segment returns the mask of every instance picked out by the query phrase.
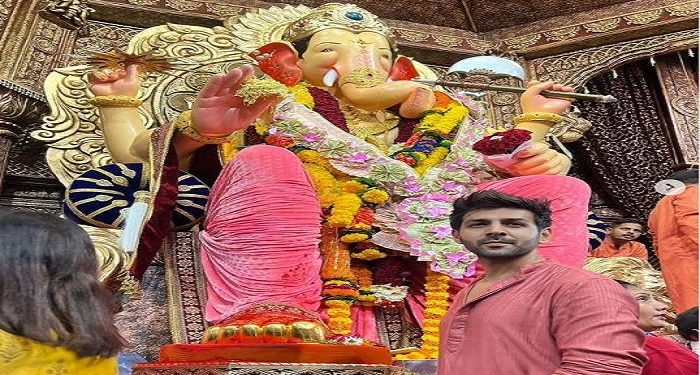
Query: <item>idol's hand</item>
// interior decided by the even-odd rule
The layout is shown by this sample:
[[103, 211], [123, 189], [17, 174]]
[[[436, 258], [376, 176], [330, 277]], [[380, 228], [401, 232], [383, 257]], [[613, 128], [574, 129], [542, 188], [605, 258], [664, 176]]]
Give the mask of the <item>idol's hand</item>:
[[569, 86], [565, 86], [561, 84], [555, 84], [553, 81], [541, 82], [534, 80], [528, 83], [528, 89], [520, 96], [521, 106], [524, 113], [531, 112], [543, 112], [561, 114], [565, 112], [571, 105], [572, 99], [551, 98], [543, 97], [540, 93], [545, 90], [549, 90], [569, 92], [573, 92], [574, 88]]
[[245, 65], [226, 74], [213, 76], [203, 88], [195, 102], [192, 111], [193, 123], [199, 133], [209, 136], [219, 136], [229, 134], [234, 131], [245, 128], [279, 101], [279, 96], [274, 96], [262, 98], [249, 105], [245, 105], [242, 98], [235, 96], [236, 91], [252, 76], [254, 71], [252, 66]]
[[554, 150], [545, 142], [538, 142], [525, 149], [513, 155], [519, 161], [508, 168], [507, 172], [512, 175], [516, 176], [537, 175], [566, 175], [571, 167], [571, 160], [565, 155]]
[[119, 95], [128, 96], [136, 96], [138, 90], [142, 83], [139, 77], [138, 65], [132, 64], [123, 69], [115, 69], [107, 68], [98, 70], [93, 72], [88, 75], [89, 84], [89, 89], [94, 95], [99, 96]]

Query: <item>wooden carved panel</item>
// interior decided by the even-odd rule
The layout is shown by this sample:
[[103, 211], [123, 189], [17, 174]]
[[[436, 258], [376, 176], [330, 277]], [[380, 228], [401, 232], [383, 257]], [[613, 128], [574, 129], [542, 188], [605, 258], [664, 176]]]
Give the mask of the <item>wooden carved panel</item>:
[[15, 82], [26, 86], [39, 92], [43, 91], [42, 83], [44, 79], [53, 68], [57, 67], [61, 58], [66, 51], [66, 45], [70, 43], [68, 39], [72, 36], [71, 32], [57, 25], [37, 16], [34, 20], [31, 30], [28, 36], [29, 42], [20, 53], [22, 57], [18, 63], [16, 71], [12, 79]]
[[592, 77], [598, 74], [630, 61], [637, 59], [665, 53], [676, 49], [697, 46], [698, 30], [693, 29], [625, 42], [613, 44], [606, 46], [581, 50], [573, 52], [537, 59], [530, 61], [528, 65], [530, 76], [539, 80], [552, 80], [574, 86], [579, 87]]
[[697, 64], [697, 60], [685, 61], [680, 53], [655, 58], [657, 62], [656, 69], [670, 115], [672, 124], [672, 136], [677, 141], [679, 149], [679, 161], [683, 164], [698, 164], [698, 87], [694, 71], [696, 67], [689, 64]]

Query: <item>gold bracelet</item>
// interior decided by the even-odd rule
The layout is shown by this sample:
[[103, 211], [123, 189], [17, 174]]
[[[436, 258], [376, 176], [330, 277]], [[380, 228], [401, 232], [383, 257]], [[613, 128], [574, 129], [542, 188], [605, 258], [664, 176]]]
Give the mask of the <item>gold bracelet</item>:
[[223, 136], [208, 136], [200, 134], [192, 125], [191, 111], [185, 111], [178, 116], [173, 125], [180, 133], [195, 141], [208, 144], [221, 144], [229, 142], [237, 138], [236, 132]]
[[517, 116], [513, 119], [513, 123], [517, 125], [524, 122], [537, 121], [546, 121], [556, 123], [563, 121], [564, 117], [560, 115], [554, 113], [540, 112], [527, 112]]
[[106, 96], [97, 96], [90, 99], [89, 102], [91, 104], [98, 107], [140, 107], [143, 101], [135, 97], [130, 96], [118, 95], [108, 95]]

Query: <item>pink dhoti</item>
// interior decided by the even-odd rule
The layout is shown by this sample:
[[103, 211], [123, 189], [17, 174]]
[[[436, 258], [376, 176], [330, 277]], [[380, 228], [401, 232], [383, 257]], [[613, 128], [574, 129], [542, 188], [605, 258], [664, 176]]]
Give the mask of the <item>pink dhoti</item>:
[[292, 152], [279, 147], [260, 145], [244, 149], [224, 168], [212, 189], [203, 230], [200, 234], [202, 263], [208, 282], [208, 298], [204, 317], [211, 322], [217, 322], [253, 304], [264, 302], [286, 303], [317, 311], [320, 305], [322, 283], [320, 277], [321, 259], [319, 250], [321, 209], [312, 184], [302, 164]]

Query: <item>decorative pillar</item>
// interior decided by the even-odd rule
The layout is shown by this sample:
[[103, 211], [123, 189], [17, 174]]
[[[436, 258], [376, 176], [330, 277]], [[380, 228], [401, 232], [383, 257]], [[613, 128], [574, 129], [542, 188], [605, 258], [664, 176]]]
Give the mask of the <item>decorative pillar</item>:
[[8, 164], [11, 149], [14, 142], [19, 139], [22, 129], [40, 121], [42, 116], [48, 113], [48, 109], [44, 101], [45, 100], [43, 96], [15, 84], [11, 82], [0, 79], [0, 193], [2, 192], [3, 184]]
[[682, 52], [655, 57], [656, 63], [656, 70], [671, 120], [669, 128], [670, 135], [677, 147], [675, 151], [678, 164], [677, 167], [698, 166], [698, 88], [695, 70], [696, 59], [686, 58]]

